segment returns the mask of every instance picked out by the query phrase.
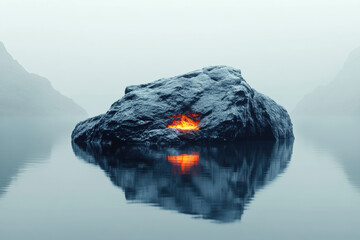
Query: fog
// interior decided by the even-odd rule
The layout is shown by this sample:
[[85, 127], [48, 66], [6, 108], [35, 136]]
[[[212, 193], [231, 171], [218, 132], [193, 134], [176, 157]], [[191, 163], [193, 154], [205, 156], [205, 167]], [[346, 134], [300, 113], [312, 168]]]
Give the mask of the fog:
[[348, 55], [352, 50], [360, 46], [360, 0], [283, 0], [262, 1], [256, 0], [224, 0], [220, 1], [202, 0], [184, 1], [146, 0], [80, 0], [76, 1], [64, 0], [0, 0], [0, 39], [14, 58], [30, 72], [36, 73], [49, 79], [54, 87], [80, 104], [92, 115], [107, 111], [112, 102], [123, 96], [125, 86], [153, 81], [159, 78], [177, 75], [210, 65], [229, 65], [241, 69], [244, 77], [252, 87], [274, 99], [291, 111], [300, 99], [318, 86], [330, 82], [340, 70]]

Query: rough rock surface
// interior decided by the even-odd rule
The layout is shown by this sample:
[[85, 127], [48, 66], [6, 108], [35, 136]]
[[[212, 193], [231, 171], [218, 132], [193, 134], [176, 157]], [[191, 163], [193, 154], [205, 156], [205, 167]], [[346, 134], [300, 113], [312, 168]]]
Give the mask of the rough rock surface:
[[[97, 165], [104, 171], [114, 185], [122, 189], [127, 200], [161, 207], [163, 209], [175, 211], [221, 222], [232, 222], [240, 219], [249, 202], [253, 199], [257, 191], [272, 181], [283, 172], [291, 159], [293, 144], [293, 140], [281, 140], [279, 141], [265, 141], [261, 142], [255, 141], [198, 146], [174, 147], [170, 148], [138, 146], [104, 146], [100, 144], [86, 144], [78, 145], [73, 142], [73, 149], [75, 154], [85, 161]], [[199, 155], [199, 161], [192, 169], [185, 174], [181, 174], [176, 170], [180, 167], [168, 161], [167, 156], [177, 155], [195, 153]]]
[[[214, 66], [205, 68], [175, 77], [161, 79], [150, 83], [134, 86], [130, 86], [126, 88], [124, 97], [114, 103], [106, 113], [80, 122], [73, 131], [72, 138], [75, 142], [88, 142], [108, 144], [158, 144], [162, 145], [171, 144], [179, 144], [195, 142], [199, 143], [212, 142], [229, 142], [253, 139], [276, 139], [293, 138], [292, 125], [290, 118], [286, 110], [268, 97], [252, 89], [246, 81], [242, 78], [240, 70], [225, 66]], [[180, 113], [185, 114], [195, 113], [200, 115], [199, 130], [195, 131], [183, 131], [166, 127], [174, 120], [170, 116]]]

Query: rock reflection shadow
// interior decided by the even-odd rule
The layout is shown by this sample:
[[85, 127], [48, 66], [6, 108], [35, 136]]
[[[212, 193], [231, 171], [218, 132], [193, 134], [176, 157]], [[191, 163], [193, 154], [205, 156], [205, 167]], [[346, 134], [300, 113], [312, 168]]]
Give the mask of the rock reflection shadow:
[[[85, 161], [98, 165], [103, 169], [114, 184], [124, 190], [126, 200], [156, 205], [164, 209], [174, 210], [182, 213], [195, 215], [196, 217], [215, 220], [221, 222], [229, 222], [240, 220], [246, 205], [254, 196], [255, 192], [276, 178], [279, 174], [283, 172], [291, 158], [293, 140], [273, 142], [245, 142], [234, 144], [228, 144], [205, 146], [196, 146], [177, 148], [123, 147], [116, 148], [97, 145], [78, 145], [73, 143], [74, 153]], [[192, 160], [183, 158], [190, 155], [196, 156]]]

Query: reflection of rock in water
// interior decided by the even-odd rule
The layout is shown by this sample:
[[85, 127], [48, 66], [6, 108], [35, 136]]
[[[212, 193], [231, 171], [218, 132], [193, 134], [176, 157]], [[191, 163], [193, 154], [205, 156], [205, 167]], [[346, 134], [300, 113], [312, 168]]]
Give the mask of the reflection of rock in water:
[[14, 178], [23, 167], [30, 161], [40, 161], [49, 157], [50, 155], [52, 146], [58, 137], [67, 133], [72, 126], [74, 120], [70, 121], [63, 121], [50, 118], [46, 119], [4, 118], [0, 120], [0, 196], [1, 196]]
[[[270, 142], [262, 143], [256, 142], [214, 146], [192, 147], [177, 149], [173, 148], [161, 149], [153, 149], [141, 147], [121, 147], [114, 149], [91, 145], [81, 146], [73, 144], [73, 149], [76, 155], [88, 162], [98, 165], [106, 172], [114, 184], [122, 188], [125, 192], [126, 199], [144, 203], [155, 204], [163, 208], [177, 211], [223, 222], [230, 222], [241, 218], [245, 206], [252, 198], [256, 191], [272, 180], [285, 169], [291, 157], [293, 141], [285, 142]], [[167, 156], [178, 156], [182, 154], [190, 154], [194, 152], [199, 153], [199, 161], [196, 165], [197, 171], [180, 174], [174, 173], [174, 165], [167, 160]]]

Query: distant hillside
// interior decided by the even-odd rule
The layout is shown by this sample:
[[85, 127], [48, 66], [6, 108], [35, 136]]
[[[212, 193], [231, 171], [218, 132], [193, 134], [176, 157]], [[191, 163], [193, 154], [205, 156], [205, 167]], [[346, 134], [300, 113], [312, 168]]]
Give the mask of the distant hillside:
[[46, 78], [27, 72], [6, 50], [3, 44], [0, 41], [0, 117], [3, 116], [86, 116], [87, 114], [85, 110], [78, 105], [71, 99], [63, 95], [54, 89]]
[[309, 94], [304, 97], [298, 104], [294, 110], [294, 115], [299, 116], [360, 116], [360, 48], [358, 48], [352, 52], [345, 63], [343, 68], [334, 80], [326, 86], [319, 87]]

